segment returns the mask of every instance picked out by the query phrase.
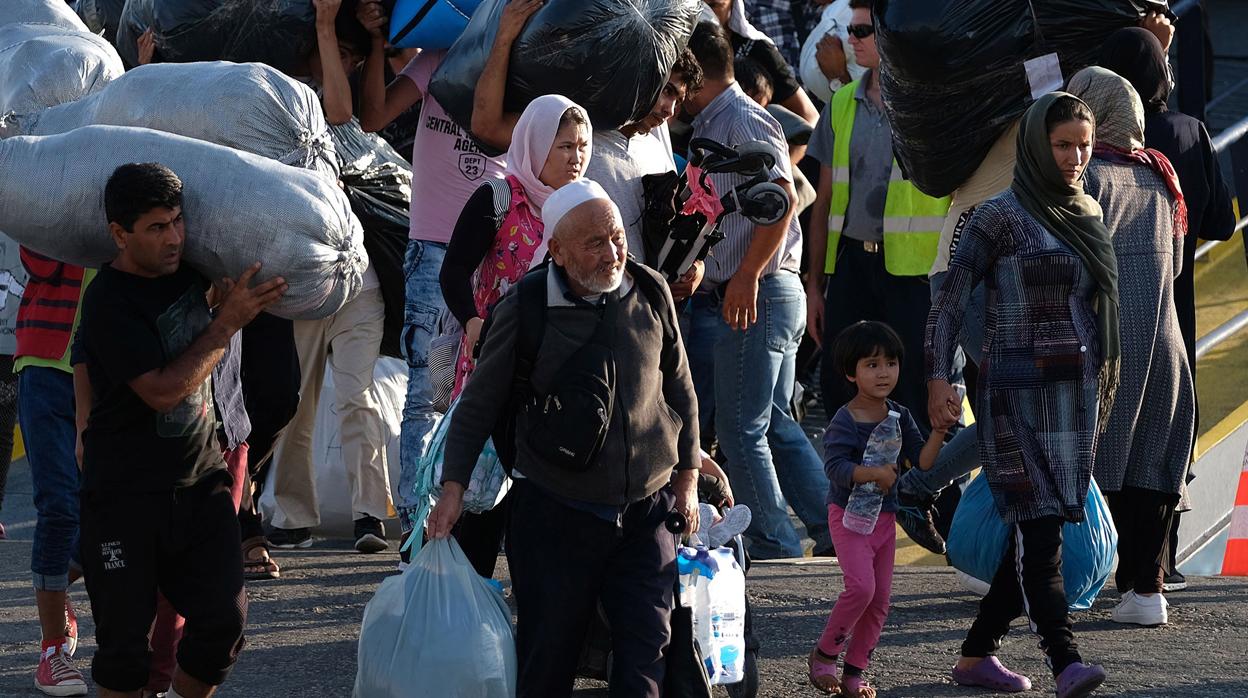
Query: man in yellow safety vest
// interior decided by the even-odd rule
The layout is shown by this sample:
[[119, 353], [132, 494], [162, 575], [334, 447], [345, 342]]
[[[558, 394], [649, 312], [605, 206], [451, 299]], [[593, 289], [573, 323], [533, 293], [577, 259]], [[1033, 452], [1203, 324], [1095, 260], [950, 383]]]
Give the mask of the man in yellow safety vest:
[[949, 199], [928, 197], [904, 178], [892, 154], [892, 133], [884, 111], [877, 74], [879, 59], [874, 39], [870, 0], [852, 0], [853, 19], [849, 27], [849, 41], [859, 64], [869, 69], [863, 78], [839, 89], [823, 112], [807, 151], [822, 163], [818, 194], [813, 207], [809, 240], [809, 275], [807, 280], [808, 332], [825, 349], [821, 380], [823, 402], [830, 415], [854, 395], [848, 383], [831, 364], [830, 344], [843, 329], [863, 319], [887, 322], [901, 336], [905, 350], [898, 385], [893, 394], [926, 427], [927, 404], [924, 380], [923, 333], [930, 302], [927, 275], [934, 261]]

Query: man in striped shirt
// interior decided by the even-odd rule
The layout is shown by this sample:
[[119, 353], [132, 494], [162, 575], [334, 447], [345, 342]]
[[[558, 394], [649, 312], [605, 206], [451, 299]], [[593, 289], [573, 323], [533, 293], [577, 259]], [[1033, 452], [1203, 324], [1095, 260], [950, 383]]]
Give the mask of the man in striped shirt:
[[[704, 429], [709, 429], [712, 414], [738, 502], [747, 504], [755, 514], [749, 530], [751, 556], [761, 559], [802, 556], [803, 547], [787, 516], [786, 501], [798, 513], [819, 553], [831, 550], [824, 500], [828, 485], [819, 457], [787, 408], [793, 393], [796, 352], [805, 327], [805, 297], [798, 273], [801, 256], [801, 231], [792, 210], [775, 225], [757, 225], [740, 215], [728, 215], [720, 225], [725, 237], [706, 259], [704, 284], [690, 304], [690, 322], [686, 342]], [[704, 72], [704, 88], [686, 100], [686, 110], [694, 115], [693, 137], [708, 138], [734, 148], [758, 140], [770, 145], [777, 155], [770, 177], [796, 201], [786, 144], [779, 124], [744, 93], [734, 80], [732, 48], [721, 28], [711, 23], [699, 23], [689, 45]], [[745, 180], [742, 175], [710, 175], [722, 193]]]

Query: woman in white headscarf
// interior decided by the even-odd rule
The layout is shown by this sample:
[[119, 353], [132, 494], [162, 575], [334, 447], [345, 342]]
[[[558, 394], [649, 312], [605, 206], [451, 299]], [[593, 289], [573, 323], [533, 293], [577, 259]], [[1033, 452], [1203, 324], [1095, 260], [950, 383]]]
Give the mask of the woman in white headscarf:
[[705, 0], [704, 19], [708, 21], [713, 17], [725, 30], [737, 58], [750, 58], [762, 66], [767, 73], [772, 85], [773, 92], [771, 102], [782, 106], [797, 114], [812, 125], [818, 121], [819, 113], [799, 83], [792, 68], [777, 48], [772, 39], [752, 25], [746, 17], [743, 0]]
[[544, 95], [531, 102], [518, 119], [506, 157], [505, 179], [487, 181], [469, 198], [458, 219], [440, 273], [440, 282], [447, 307], [465, 330], [456, 372], [455, 396], [461, 391], [473, 367], [472, 353], [490, 309], [519, 278], [546, 256], [547, 242], [541, 208], [555, 190], [583, 176], [591, 154], [591, 123], [585, 110], [562, 95]]

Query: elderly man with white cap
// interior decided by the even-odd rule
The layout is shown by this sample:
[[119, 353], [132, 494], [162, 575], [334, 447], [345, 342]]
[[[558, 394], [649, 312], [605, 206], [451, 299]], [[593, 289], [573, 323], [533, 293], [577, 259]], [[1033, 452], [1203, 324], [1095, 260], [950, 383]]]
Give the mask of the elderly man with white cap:
[[[587, 627], [600, 601], [613, 631], [612, 695], [659, 696], [664, 676], [663, 650], [670, 636], [669, 618], [675, 581], [675, 540], [663, 524], [674, 509], [697, 527], [698, 424], [696, 402], [671, 293], [658, 273], [628, 260], [626, 235], [617, 209], [599, 184], [579, 179], [553, 193], [542, 208], [552, 262], [530, 272], [494, 309], [474, 376], [462, 393], [447, 437], [443, 473], [443, 495], [429, 517], [429, 536], [446, 537], [460, 515], [464, 492], [481, 449], [507, 410], [515, 410], [515, 454], [506, 550], [517, 604], [518, 697], [570, 695]], [[540, 341], [531, 361], [523, 358], [524, 334], [537, 331]], [[511, 394], [518, 389], [525, 395], [518, 407]]]

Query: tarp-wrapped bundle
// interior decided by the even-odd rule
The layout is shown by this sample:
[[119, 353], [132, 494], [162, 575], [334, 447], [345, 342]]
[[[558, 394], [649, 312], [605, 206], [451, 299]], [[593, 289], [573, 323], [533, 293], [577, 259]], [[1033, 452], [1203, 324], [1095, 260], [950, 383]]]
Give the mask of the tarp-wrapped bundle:
[[893, 131], [895, 152], [906, 175], [925, 193], [937, 197], [950, 194], [978, 167], [989, 148], [1038, 95], [1060, 88], [1064, 78], [1093, 61], [1104, 39], [1121, 27], [1135, 25], [1147, 11], [1165, 11], [1165, 4], [1152, 0], [877, 0], [874, 11], [881, 62], [880, 84]]
[[110, 81], [122, 75], [124, 69], [115, 49], [102, 38], [85, 31], [46, 23], [0, 24], [0, 113], [29, 113], [75, 100], [99, 90]]
[[385, 140], [375, 134], [362, 132], [357, 120], [353, 119], [346, 124], [329, 126], [341, 170], [340, 181], [364, 232], [364, 245], [379, 281], [385, 308], [385, 316], [381, 354], [402, 359], [400, 335], [404, 321], [406, 282], [403, 265], [409, 230], [409, 220], [412, 191], [410, 165]]
[[98, 92], [77, 101], [31, 114], [0, 116], [0, 138], [18, 135], [56, 135], [87, 125], [137, 126], [177, 134], [267, 157], [292, 166], [316, 170], [337, 178], [339, 168], [320, 101], [310, 88], [265, 65], [213, 62], [186, 64], [153, 64], [133, 69]]
[[315, 319], [334, 313], [359, 290], [368, 263], [359, 223], [335, 181], [316, 172], [290, 167], [266, 158], [180, 136], [144, 129], [109, 126], [87, 126], [59, 136], [15, 137], [0, 141], [0, 229], [29, 249], [75, 264], [95, 267], [114, 258], [117, 250], [107, 231], [102, 195], [106, 182], [117, 167], [130, 162], [159, 162], [171, 168], [183, 181], [187, 236], [184, 259], [209, 278], [236, 277], [256, 260], [263, 263], [260, 280], [281, 274], [289, 284], [288, 292], [269, 312], [292, 319]]
[[94, 33], [101, 34], [107, 41], [115, 42], [120, 21], [125, 5], [125, 0], [78, 0], [78, 15], [86, 25], [88, 29]]
[[187, 62], [219, 60], [266, 63], [288, 73], [297, 70], [302, 60], [315, 44], [315, 9], [311, 0], [127, 0], [118, 30], [117, 45], [128, 66], [138, 65], [137, 40], [147, 29], [152, 28], [158, 57], [165, 62]]
[[0, 12], [0, 25], [20, 23], [33, 23], [52, 24], [66, 29], [87, 32], [88, 28], [79, 18], [64, 0], [4, 0], [3, 8]]
[[[548, 0], [529, 20], [512, 48], [505, 109], [518, 113], [538, 95], [562, 94], [587, 109], [596, 129], [613, 129], [644, 116], [652, 107], [682, 49], [686, 47], [703, 4], [697, 0]], [[451, 117], [464, 129], [471, 123], [474, 90], [495, 38], [505, 0], [487, 0], [474, 14], [462, 36], [456, 41], [434, 75], [430, 90]]]

